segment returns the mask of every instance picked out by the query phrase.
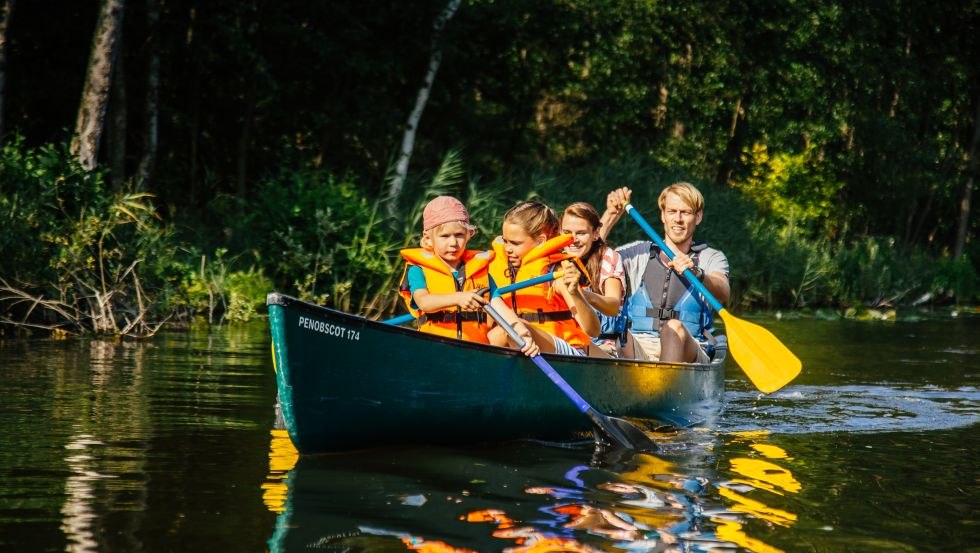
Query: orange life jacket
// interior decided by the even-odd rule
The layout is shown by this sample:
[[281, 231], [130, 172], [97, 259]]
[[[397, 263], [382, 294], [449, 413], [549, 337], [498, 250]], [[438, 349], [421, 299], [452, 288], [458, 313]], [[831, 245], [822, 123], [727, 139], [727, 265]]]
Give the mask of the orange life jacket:
[[[591, 342], [590, 338], [575, 320], [564, 298], [553, 289], [550, 282], [519, 289], [502, 297], [521, 318], [541, 329], [564, 340], [572, 346], [583, 349], [587, 348]], [[515, 274], [508, 262], [502, 237], [496, 238], [492, 245], [495, 255], [490, 264], [489, 272], [498, 288], [551, 272], [562, 261], [576, 257], [560, 251], [573, 241], [572, 234], [562, 234], [544, 242], [527, 253], [522, 260]]]
[[485, 314], [481, 311], [473, 312], [464, 312], [456, 306], [432, 312], [420, 312], [414, 304], [407, 276], [408, 268], [413, 265], [421, 268], [425, 277], [427, 290], [434, 294], [442, 294], [460, 291], [474, 291], [489, 286], [488, 267], [494, 253], [489, 251], [465, 250], [462, 256], [465, 279], [460, 286], [454, 278], [451, 269], [431, 251], [419, 248], [413, 248], [400, 251], [406, 263], [400, 285], [399, 292], [413, 316], [418, 319], [418, 330], [429, 333], [483, 343], [488, 343], [487, 335], [488, 327]]

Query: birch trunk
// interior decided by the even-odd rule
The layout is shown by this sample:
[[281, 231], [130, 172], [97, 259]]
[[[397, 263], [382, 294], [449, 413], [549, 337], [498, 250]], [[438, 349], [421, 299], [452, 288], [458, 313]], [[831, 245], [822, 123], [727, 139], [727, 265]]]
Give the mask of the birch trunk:
[[389, 184], [387, 204], [387, 211], [390, 216], [394, 216], [396, 211], [396, 204], [405, 182], [411, 157], [413, 151], [416, 132], [420, 120], [427, 103], [432, 87], [442, 59], [442, 33], [447, 23], [456, 12], [462, 0], [450, 0], [448, 4], [435, 20], [433, 24], [433, 32], [431, 40], [431, 52], [428, 67], [421, 87], [418, 92], [415, 105], [407, 121], [397, 162], [395, 172]]
[[974, 131], [967, 161], [966, 179], [961, 196], [959, 208], [959, 217], [954, 247], [954, 259], [958, 259], [963, 253], [969, 228], [972, 193], [975, 177], [978, 170], [977, 155], [980, 144], [980, 98], [978, 98], [977, 107], [977, 113], [974, 120]]
[[102, 0], [89, 60], [87, 73], [70, 150], [84, 169], [91, 170], [95, 168], [99, 145], [103, 130], [113, 66], [123, 17], [124, 0]]
[[143, 131], [143, 149], [137, 171], [137, 186], [139, 190], [148, 190], [150, 187], [158, 150], [159, 120], [160, 57], [158, 33], [159, 11], [159, 0], [146, 0], [146, 19], [148, 32], [147, 47], [147, 65], [144, 122]]
[[9, 26], [9, 21], [13, 11], [15, 0], [6, 0], [0, 9], [0, 147], [3, 143], [4, 131], [3, 104], [4, 96], [6, 57], [7, 30]]
[[128, 111], [126, 90], [124, 57], [120, 56], [116, 61], [114, 71], [114, 76], [111, 80], [111, 89], [109, 105], [109, 122], [108, 143], [111, 187], [116, 191], [122, 190], [126, 177], [126, 155]]

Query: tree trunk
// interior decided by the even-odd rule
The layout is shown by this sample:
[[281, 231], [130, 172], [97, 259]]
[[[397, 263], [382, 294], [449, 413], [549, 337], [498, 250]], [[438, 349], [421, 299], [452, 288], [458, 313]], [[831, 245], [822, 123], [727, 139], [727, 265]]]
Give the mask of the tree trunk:
[[127, 98], [125, 80], [124, 56], [119, 56], [115, 64], [114, 74], [111, 80], [111, 91], [109, 105], [110, 120], [108, 138], [110, 173], [110, 181], [113, 190], [118, 191], [122, 190], [126, 177], [127, 111]]
[[449, 0], [448, 4], [433, 23], [433, 33], [431, 39], [431, 52], [428, 67], [421, 87], [418, 92], [415, 105], [407, 121], [395, 172], [389, 184], [387, 203], [387, 211], [389, 215], [395, 216], [397, 200], [404, 185], [414, 145], [414, 141], [417, 128], [426, 104], [442, 59], [442, 33], [446, 24], [458, 9], [461, 0]]
[[728, 186], [735, 168], [739, 162], [744, 145], [747, 123], [747, 109], [750, 94], [738, 98], [732, 115], [729, 133], [729, 139], [722, 157], [716, 177], [716, 183], [722, 186]]
[[100, 139], [102, 134], [118, 40], [121, 31], [124, 7], [124, 0], [103, 0], [96, 27], [89, 60], [87, 73], [70, 150], [84, 169], [91, 170], [95, 169]]
[[148, 36], [146, 44], [147, 52], [147, 64], [143, 135], [142, 145], [143, 149], [137, 171], [137, 186], [139, 190], [151, 190], [151, 181], [155, 165], [158, 148], [160, 68], [159, 35], [159, 0], [146, 0], [146, 19]]
[[962, 257], [969, 228], [973, 184], [978, 168], [976, 156], [980, 145], [980, 97], [978, 97], [977, 106], [977, 111], [974, 121], [974, 131], [968, 156], [966, 178], [961, 196], [959, 208], [959, 217], [953, 253], [955, 258]]
[[0, 9], [0, 147], [3, 144], [4, 132], [3, 103], [4, 95], [6, 56], [7, 30], [9, 26], [9, 21], [13, 11], [15, 0], [6, 0]]

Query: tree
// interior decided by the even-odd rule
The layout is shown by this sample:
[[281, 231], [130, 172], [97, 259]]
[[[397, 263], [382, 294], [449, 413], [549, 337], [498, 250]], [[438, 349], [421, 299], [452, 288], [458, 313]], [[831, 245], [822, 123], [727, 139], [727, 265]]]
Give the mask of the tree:
[[969, 231], [972, 191], [974, 184], [974, 180], [978, 167], [976, 158], [978, 153], [978, 145], [980, 145], [980, 99], [977, 101], [977, 112], [974, 119], [974, 130], [967, 162], [966, 177], [960, 199], [957, 229], [953, 254], [955, 258], [959, 258], [963, 253]]
[[414, 145], [416, 131], [427, 102], [442, 59], [442, 34], [447, 22], [456, 12], [462, 0], [450, 0], [448, 4], [433, 23], [433, 32], [431, 40], [431, 50], [429, 62], [422, 86], [418, 91], [414, 108], [408, 118], [403, 136], [401, 148], [396, 165], [395, 173], [390, 183], [388, 193], [388, 211], [392, 216], [396, 211], [396, 203], [405, 181]]
[[146, 190], [149, 186], [156, 160], [158, 145], [160, 71], [159, 26], [159, 0], [146, 0], [146, 19], [148, 34], [146, 45], [147, 55], [146, 82], [142, 152], [137, 172], [136, 182], [140, 189]]
[[114, 62], [123, 20], [124, 0], [103, 0], [94, 35], [82, 97], [78, 112], [75, 130], [70, 147], [72, 155], [76, 157], [83, 168], [91, 171], [96, 165], [99, 145], [104, 125]]

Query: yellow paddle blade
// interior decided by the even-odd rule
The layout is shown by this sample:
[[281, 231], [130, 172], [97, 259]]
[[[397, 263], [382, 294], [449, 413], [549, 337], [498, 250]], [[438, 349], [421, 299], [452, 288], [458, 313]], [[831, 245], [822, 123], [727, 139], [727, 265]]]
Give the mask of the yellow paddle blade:
[[785, 386], [799, 374], [802, 368], [802, 363], [783, 343], [770, 332], [761, 326], [739, 319], [724, 309], [718, 312], [724, 322], [730, 352], [741, 368], [756, 387], [764, 393], [771, 393]]

